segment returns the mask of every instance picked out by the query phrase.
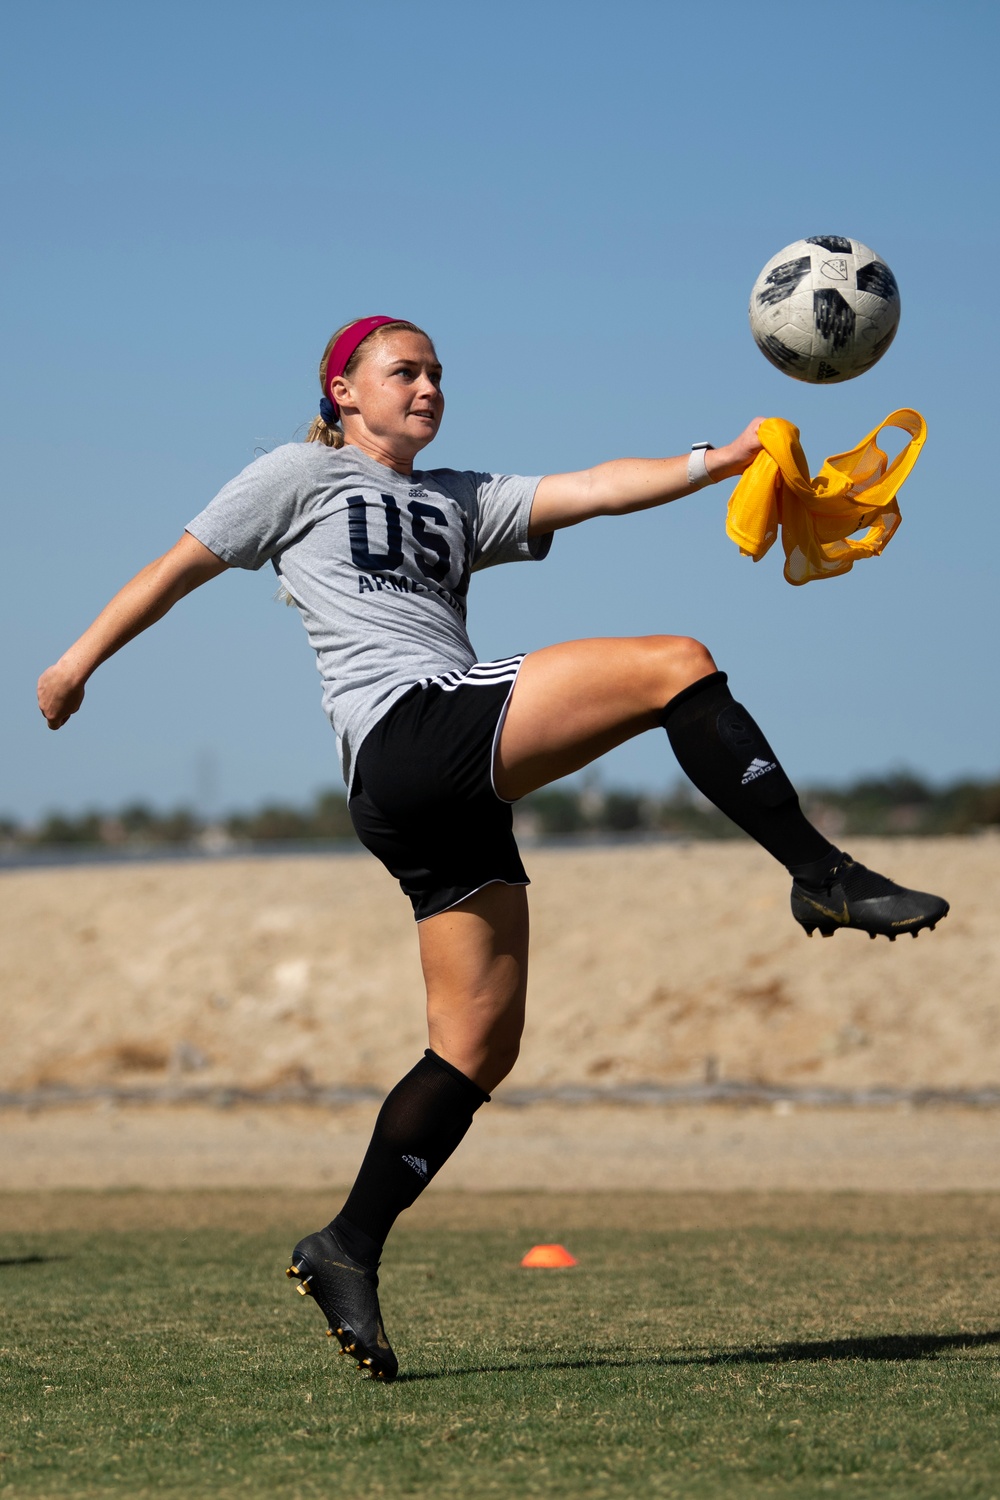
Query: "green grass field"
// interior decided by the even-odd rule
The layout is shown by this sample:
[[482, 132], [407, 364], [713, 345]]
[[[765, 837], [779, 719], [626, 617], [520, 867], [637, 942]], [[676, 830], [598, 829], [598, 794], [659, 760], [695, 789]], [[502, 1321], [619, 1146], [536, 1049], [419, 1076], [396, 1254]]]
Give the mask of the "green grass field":
[[[337, 1207], [312, 1195], [271, 1193], [21, 1195], [0, 1196], [0, 1261], [2, 1369], [0, 1497], [124, 1496], [464, 1496], [757, 1496], [1000, 1497], [1000, 1286], [996, 1256], [1000, 1198], [816, 1195], [427, 1196], [395, 1233], [383, 1278], [383, 1310], [404, 1374], [389, 1388], [363, 1381], [323, 1335], [323, 1317], [282, 1275], [292, 1242]], [[569, 1271], [522, 1271], [518, 1259], [533, 1242], [566, 1242], [581, 1264]]]

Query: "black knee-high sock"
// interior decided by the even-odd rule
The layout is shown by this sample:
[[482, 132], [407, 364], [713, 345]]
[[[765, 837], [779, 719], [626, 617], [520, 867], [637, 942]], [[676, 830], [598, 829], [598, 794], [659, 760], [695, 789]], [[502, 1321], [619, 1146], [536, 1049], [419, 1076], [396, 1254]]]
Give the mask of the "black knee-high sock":
[[461, 1142], [471, 1125], [474, 1112], [491, 1097], [452, 1065], [427, 1048], [423, 1058], [389, 1093], [378, 1115], [373, 1135], [354, 1185], [333, 1225], [346, 1252], [362, 1262], [377, 1262], [385, 1240], [398, 1214], [411, 1205]]
[[746, 709], [732, 698], [724, 672], [716, 672], [686, 688], [669, 702], [660, 717], [680, 766], [699, 790], [723, 812], [791, 871], [794, 877], [819, 886], [837, 863], [840, 853], [805, 817], [794, 789], [763, 734]]

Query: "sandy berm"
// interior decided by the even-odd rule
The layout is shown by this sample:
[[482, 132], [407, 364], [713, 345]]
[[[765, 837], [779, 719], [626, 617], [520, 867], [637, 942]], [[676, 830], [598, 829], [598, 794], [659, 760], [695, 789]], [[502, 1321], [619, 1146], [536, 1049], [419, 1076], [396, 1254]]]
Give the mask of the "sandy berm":
[[[849, 933], [809, 941], [789, 916], [785, 874], [749, 843], [528, 850], [533, 926], [529, 1020], [521, 1062], [439, 1181], [451, 1188], [584, 1187], [1000, 1188], [1000, 1110], [663, 1107], [615, 1103], [503, 1105], [528, 1090], [698, 1084], [707, 1079], [805, 1088], [973, 1091], [1000, 1087], [1000, 933], [991, 902], [1000, 874], [1000, 839], [858, 841], [852, 853], [908, 884], [947, 894], [953, 911], [935, 932], [890, 943]], [[421, 987], [410, 907], [377, 863], [360, 854], [150, 863], [7, 872], [0, 876], [0, 982], [3, 1004], [0, 1092], [34, 1105], [0, 1109], [0, 1187], [335, 1185], [350, 1181], [382, 1092], [416, 1061], [424, 1046]], [[343, 1106], [159, 1104], [114, 1106], [116, 1095], [238, 1088], [267, 1094], [313, 1085], [372, 1091]], [[97, 1092], [93, 1102], [38, 1108], [51, 1091]]]

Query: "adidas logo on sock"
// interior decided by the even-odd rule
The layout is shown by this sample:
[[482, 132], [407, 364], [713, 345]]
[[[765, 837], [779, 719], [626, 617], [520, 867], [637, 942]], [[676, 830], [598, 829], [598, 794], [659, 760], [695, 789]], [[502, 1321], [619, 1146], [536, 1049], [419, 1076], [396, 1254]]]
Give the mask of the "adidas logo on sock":
[[428, 1167], [426, 1160], [410, 1155], [403, 1155], [402, 1160], [415, 1171], [422, 1181], [426, 1182], [429, 1177]]
[[774, 762], [755, 757], [746, 769], [741, 779], [741, 784], [745, 785], [777, 768]]

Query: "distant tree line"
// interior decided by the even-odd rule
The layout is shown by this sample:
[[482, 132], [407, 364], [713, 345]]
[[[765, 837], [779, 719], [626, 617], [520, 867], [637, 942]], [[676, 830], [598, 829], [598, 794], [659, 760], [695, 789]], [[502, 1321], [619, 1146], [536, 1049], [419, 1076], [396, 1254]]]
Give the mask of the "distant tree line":
[[[964, 780], [936, 790], [911, 773], [900, 772], [881, 777], [866, 777], [842, 788], [815, 787], [804, 790], [801, 799], [807, 815], [830, 836], [967, 834], [1000, 825], [1000, 779], [987, 782]], [[734, 824], [685, 783], [661, 798], [628, 791], [553, 787], [537, 792], [518, 805], [518, 815], [526, 832], [535, 832], [544, 837], [598, 833], [657, 833], [690, 838], [730, 838], [743, 836]]]
[[163, 814], [139, 802], [114, 812], [90, 810], [74, 817], [55, 811], [31, 827], [7, 818], [0, 818], [0, 847], [39, 848], [82, 846], [126, 847], [169, 846], [178, 847], [313, 841], [339, 841], [356, 839], [343, 794], [327, 790], [319, 794], [307, 808], [270, 802], [250, 813], [238, 813], [216, 820], [206, 819], [185, 806]]
[[[199, 847], [218, 850], [244, 846], [355, 841], [344, 794], [325, 790], [306, 807], [277, 803], [211, 821], [184, 807], [163, 814], [139, 802], [114, 812], [94, 810], [75, 816], [53, 812], [32, 826], [0, 817], [0, 853], [65, 847], [119, 849]], [[936, 789], [910, 773], [900, 772], [885, 776], [863, 778], [846, 787], [813, 787], [802, 794], [807, 815], [832, 838], [862, 835], [928, 835], [965, 834], [1000, 827], [1000, 781], [964, 780]], [[733, 824], [685, 784], [665, 796], [657, 796], [585, 782], [581, 785], [555, 786], [530, 795], [515, 806], [517, 833], [528, 838], [647, 836], [708, 839], [743, 837]]]

